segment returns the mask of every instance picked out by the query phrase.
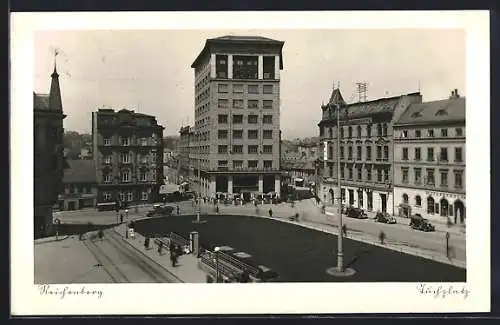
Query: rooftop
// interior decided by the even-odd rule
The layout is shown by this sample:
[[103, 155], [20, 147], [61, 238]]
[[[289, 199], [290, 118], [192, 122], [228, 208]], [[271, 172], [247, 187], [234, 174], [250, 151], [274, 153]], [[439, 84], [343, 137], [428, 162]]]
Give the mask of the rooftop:
[[250, 42], [266, 42], [280, 44], [284, 43], [284, 42], [264, 37], [260, 36], [246, 36], [240, 35], [242, 36], [232, 35], [226, 35], [219, 37], [206, 40], [209, 41], [215, 42], [222, 41], [226, 41], [235, 42], [239, 41]]
[[66, 183], [97, 183], [97, 179], [95, 166], [93, 160], [67, 160], [69, 168], [64, 171], [64, 175], [63, 182]]
[[427, 102], [419, 104], [414, 104], [410, 105], [400, 118], [394, 125], [417, 124], [424, 124], [444, 122], [462, 121], [465, 122], [465, 97], [460, 97], [456, 98], [455, 97], [447, 99]]
[[49, 110], [49, 94], [38, 94], [34, 92], [33, 93], [34, 109], [37, 110]]

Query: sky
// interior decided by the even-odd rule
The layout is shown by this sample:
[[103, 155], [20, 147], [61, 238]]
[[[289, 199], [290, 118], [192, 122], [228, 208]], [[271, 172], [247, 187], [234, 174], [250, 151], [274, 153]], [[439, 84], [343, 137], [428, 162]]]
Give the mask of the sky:
[[317, 136], [322, 103], [328, 101], [334, 84], [339, 87], [346, 102], [356, 102], [355, 87], [356, 82], [368, 82], [367, 100], [421, 91], [424, 101], [445, 99], [455, 87], [461, 95], [466, 96], [465, 81], [465, 31], [457, 29], [376, 29], [281, 30], [97, 30], [39, 31], [35, 33], [34, 92], [48, 93], [50, 88], [50, 75], [54, 66], [54, 50], [58, 49], [57, 63], [64, 111], [67, 116], [64, 122], [65, 129], [82, 133], [91, 133], [91, 113], [104, 106], [115, 109], [131, 109], [156, 116], [160, 124], [165, 127], [164, 135], [177, 135], [181, 126], [194, 123], [194, 71], [190, 66], [203, 47], [206, 39], [227, 35], [258, 35], [284, 41], [281, 81], [280, 121], [284, 139], [290, 139]]

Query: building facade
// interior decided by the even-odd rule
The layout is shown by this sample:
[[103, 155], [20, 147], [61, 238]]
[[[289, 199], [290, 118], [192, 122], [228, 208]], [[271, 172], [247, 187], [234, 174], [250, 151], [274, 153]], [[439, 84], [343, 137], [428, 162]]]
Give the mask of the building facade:
[[63, 136], [64, 132], [63, 125], [64, 116], [59, 81], [59, 76], [55, 66], [54, 68], [49, 95], [33, 93], [34, 109], [34, 237], [38, 238], [50, 235], [53, 231], [53, 224], [52, 207], [57, 201], [62, 185], [63, 174], [66, 165], [63, 148]]
[[97, 203], [110, 202], [123, 202], [132, 203], [153, 202], [159, 200], [159, 189], [163, 182], [163, 133], [164, 127], [158, 124], [155, 117], [124, 109], [116, 112], [112, 109], [100, 109], [92, 114], [92, 123], [93, 155], [97, 179], [98, 190]]
[[280, 192], [280, 71], [283, 67], [282, 58], [283, 42], [260, 37], [225, 36], [207, 40], [203, 49], [192, 65], [195, 73], [195, 123], [193, 127], [194, 146], [192, 152], [192, 165], [196, 171], [200, 167], [201, 181], [201, 191], [203, 195], [212, 196], [217, 192], [227, 193]]
[[63, 186], [63, 191], [59, 194], [58, 201], [58, 208], [61, 210], [75, 210], [95, 207], [97, 203], [97, 196], [98, 192], [97, 187], [96, 169], [93, 160], [67, 160], [68, 168], [64, 171]]
[[185, 126], [180, 128], [179, 133], [179, 140], [177, 146], [177, 160], [178, 166], [177, 175], [182, 176], [182, 178], [189, 178], [192, 173], [193, 159], [192, 155], [193, 147], [195, 146], [194, 139], [194, 132], [192, 126]]
[[[393, 140], [393, 121], [398, 118], [411, 103], [421, 103], [421, 93], [415, 93], [399, 96], [349, 104], [345, 103], [339, 89], [334, 88], [329, 101], [326, 105], [322, 105], [322, 119], [318, 125], [320, 129], [321, 149], [323, 153], [322, 183], [320, 187], [319, 197], [328, 204], [338, 204], [337, 198], [342, 197], [343, 204], [361, 208], [368, 211], [394, 212], [393, 199], [393, 170], [392, 166]], [[337, 151], [337, 109], [340, 109], [340, 147]], [[343, 189], [338, 194], [337, 183], [338, 175]], [[340, 162], [340, 175], [337, 174], [337, 165], [338, 157]]]
[[466, 213], [465, 208], [466, 199], [465, 188], [465, 142], [465, 98], [460, 96], [455, 89], [449, 99], [411, 105], [408, 109], [394, 125], [395, 134], [394, 161], [395, 202], [400, 216], [409, 216], [417, 213], [436, 222], [447, 223], [449, 219], [453, 224], [465, 224]]

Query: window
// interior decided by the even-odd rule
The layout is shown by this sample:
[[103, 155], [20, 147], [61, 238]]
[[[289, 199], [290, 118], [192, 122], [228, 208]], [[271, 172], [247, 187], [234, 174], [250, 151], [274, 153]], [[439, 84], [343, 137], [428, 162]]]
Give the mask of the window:
[[244, 168], [243, 167], [243, 161], [241, 160], [234, 160], [233, 163], [233, 168], [238, 169]]
[[228, 108], [228, 99], [218, 99], [218, 108]]
[[216, 74], [217, 78], [221, 78], [225, 79], [228, 78], [228, 64], [227, 55], [216, 55]]
[[219, 145], [218, 148], [218, 153], [221, 154], [226, 154], [228, 150], [228, 146], [226, 145]]
[[376, 149], [377, 151], [377, 160], [382, 160], [382, 147], [380, 146], [375, 147], [378, 149]]
[[350, 125], [348, 128], [348, 138], [352, 138], [352, 128]]
[[348, 160], [352, 160], [353, 153], [353, 149], [350, 145], [348, 148]]
[[463, 136], [463, 132], [462, 128], [455, 128], [455, 132], [457, 137], [459, 137]]
[[227, 93], [228, 91], [228, 84], [219, 84], [218, 87], [218, 93]]
[[228, 116], [226, 115], [218, 115], [218, 124], [227, 124], [228, 122]]
[[110, 183], [112, 182], [112, 178], [111, 174], [107, 173], [108, 174], [104, 174], [103, 179], [104, 177], [104, 183]]
[[218, 130], [218, 139], [227, 139], [228, 137], [228, 130]]
[[427, 148], [427, 161], [434, 161], [434, 148]]
[[256, 115], [248, 115], [248, 124], [257, 124], [258, 122], [258, 116]]
[[259, 94], [259, 92], [258, 85], [248, 85], [248, 93], [251, 94]]
[[247, 150], [248, 150], [248, 154], [256, 154], [258, 150], [258, 146], [256, 145], [248, 145]]
[[387, 124], [383, 124], [383, 136], [387, 136], [388, 134], [388, 128]]
[[420, 207], [421, 205], [421, 197], [417, 195], [415, 198], [415, 206]]
[[389, 171], [390, 170], [386, 169], [384, 171], [384, 181], [387, 183], [389, 179]]
[[243, 152], [243, 145], [233, 145], [233, 154], [242, 154]]
[[372, 127], [371, 125], [367, 125], [367, 137], [370, 138], [371, 136], [371, 131], [372, 131], [371, 127]]
[[[340, 159], [344, 159], [344, 148], [342, 145], [340, 148]], [[331, 153], [330, 155], [329, 153], [329, 157], [331, 158], [333, 153], [333, 151], [331, 147], [329, 148]]]
[[344, 138], [344, 129], [342, 126], [340, 129], [340, 137], [343, 138]]
[[241, 84], [234, 84], [233, 87], [233, 93], [243, 93], [244, 91], [243, 85]]
[[446, 170], [440, 170], [441, 181], [440, 184], [443, 187], [447, 187], [448, 185], [448, 171]]
[[414, 158], [416, 161], [420, 161], [421, 159], [421, 148], [415, 148], [414, 153]]
[[455, 162], [463, 162], [462, 152], [462, 148], [460, 147], [456, 147], [455, 150]]
[[377, 134], [380, 138], [382, 135], [382, 126], [381, 124], [377, 124]]
[[384, 146], [384, 160], [387, 161], [389, 160], [389, 146]]
[[408, 148], [404, 147], [406, 148], [402, 148], [402, 160], [408, 160]]
[[323, 127], [319, 127], [320, 136], [323, 137], [325, 132], [326, 128]]
[[233, 99], [233, 105], [232, 103], [233, 108], [242, 109], [243, 107], [243, 100], [241, 99]]
[[333, 147], [331, 146], [328, 147], [327, 159], [333, 159]]
[[382, 182], [383, 178], [382, 171], [381, 169], [377, 169], [377, 180], [378, 182]]
[[263, 109], [273, 109], [273, 101], [271, 100], [263, 100]]
[[242, 139], [243, 137], [243, 131], [241, 130], [233, 130], [233, 139]]
[[329, 165], [329, 176], [332, 177], [333, 177], [333, 165]]
[[141, 146], [147, 146], [148, 144], [148, 139], [146, 138], [141, 138], [140, 143], [141, 141]]
[[227, 168], [228, 164], [228, 161], [226, 160], [218, 160], [218, 167], [223, 167]]
[[273, 151], [273, 146], [271, 145], [264, 145], [263, 148], [263, 152], [266, 154], [271, 154]]
[[274, 79], [275, 77], [275, 57], [273, 56], [264, 56], [263, 59], [263, 79]]
[[372, 179], [372, 171], [370, 167], [367, 167], [366, 170], [367, 181], [371, 181]]
[[119, 195], [120, 201], [126, 201], [126, 194], [122, 192], [120, 192]]
[[248, 130], [248, 134], [247, 135], [248, 139], [257, 139], [258, 137], [258, 130]]
[[143, 181], [147, 181], [147, 173], [143, 171], [140, 173], [140, 180]]
[[449, 130], [445, 129], [441, 129], [441, 137], [446, 137], [448, 136], [448, 132], [447, 131]]
[[104, 145], [107, 146], [111, 146], [112, 144], [112, 139], [110, 137], [106, 137], [105, 139], [104, 137]]
[[435, 208], [434, 199], [432, 197], [428, 197], [427, 202], [427, 213], [429, 214], [433, 214], [435, 210]]
[[130, 180], [130, 171], [126, 170], [125, 170], [121, 172], [121, 181], [124, 182], [129, 182]]
[[243, 122], [243, 115], [233, 115], [232, 120], [233, 118], [233, 123], [236, 124], [242, 124]]
[[149, 156], [145, 155], [141, 157], [141, 162], [144, 164], [148, 163], [148, 157]]
[[422, 183], [422, 179], [421, 168], [414, 168], [414, 181], [416, 185], [420, 185]]
[[362, 180], [362, 168], [361, 166], [357, 166], [357, 180], [360, 181]]
[[405, 130], [403, 131], [402, 132], [402, 138], [407, 138], [408, 136], [408, 132], [409, 131]]
[[264, 160], [263, 163], [264, 168], [270, 168], [268, 169], [272, 168], [273, 162], [272, 160]]
[[434, 137], [434, 130], [432, 129], [428, 129], [427, 132], [428, 137]]
[[447, 148], [440, 148], [440, 161], [446, 161], [444, 162], [448, 161], [448, 156], [447, 152], [448, 154]]
[[329, 138], [332, 139], [333, 137], [333, 128], [329, 128]]
[[348, 167], [348, 179], [351, 180], [353, 179], [353, 169], [352, 167]]
[[361, 146], [357, 146], [357, 160], [362, 160], [362, 148]]
[[147, 201], [148, 199], [148, 192], [144, 191], [142, 192], [141, 193], [141, 200], [143, 201]]
[[111, 155], [107, 155], [106, 157], [105, 155], [104, 162], [106, 164], [111, 164], [112, 158], [112, 156]]
[[415, 136], [416, 138], [420, 138], [421, 136], [421, 130], [415, 130]]
[[435, 184], [434, 175], [434, 169], [426, 169], [427, 177], [426, 181], [426, 185], [433, 185]]
[[407, 167], [402, 167], [402, 183], [407, 184], [409, 183], [409, 171]]
[[111, 193], [107, 192], [104, 192], [103, 195], [104, 200], [107, 201], [111, 201], [112, 197]]
[[463, 186], [462, 178], [463, 176], [463, 171], [454, 171], [455, 181], [455, 188], [462, 188]]
[[345, 166], [346, 165], [342, 164], [340, 166], [340, 170], [341, 174], [340, 172], [341, 179], [344, 179], [345, 177]]
[[263, 133], [263, 138], [266, 139], [272, 139], [273, 133], [273, 131], [271, 130], [264, 130]]
[[409, 201], [408, 196], [405, 192], [402, 197], [403, 197], [403, 203], [408, 204]]
[[121, 146], [129, 146], [130, 144], [130, 139], [127, 137], [122, 137], [121, 136], [120, 141]]
[[367, 146], [366, 149], [366, 160], [371, 161], [372, 157], [372, 148], [371, 146]]
[[266, 124], [270, 124], [274, 123], [272, 121], [273, 116], [271, 115], [264, 115], [263, 118], [263, 123]]
[[251, 168], [257, 168], [258, 164], [258, 161], [256, 160], [249, 160], [248, 163], [248, 167]]
[[258, 107], [258, 100], [248, 100], [248, 108], [251, 109], [257, 109]]
[[121, 162], [127, 164], [125, 163], [130, 163], [130, 154], [128, 153], [122, 153], [121, 152], [120, 157]]
[[273, 92], [273, 85], [263, 85], [263, 93], [266, 94], [272, 94]]
[[128, 192], [127, 195], [127, 200], [128, 202], [132, 202], [133, 200], [133, 192]]
[[361, 138], [362, 133], [362, 129], [361, 126], [357, 126], [357, 137], [360, 138]]

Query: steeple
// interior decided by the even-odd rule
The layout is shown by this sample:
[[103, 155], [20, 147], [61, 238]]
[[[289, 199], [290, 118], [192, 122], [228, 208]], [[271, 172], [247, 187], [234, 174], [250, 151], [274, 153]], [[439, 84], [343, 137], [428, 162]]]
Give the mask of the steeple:
[[62, 111], [62, 102], [60, 89], [59, 82], [59, 74], [57, 73], [56, 60], [56, 55], [57, 57], [59, 51], [55, 50], [54, 55], [54, 70], [52, 74], [51, 75], [52, 79], [51, 84], [49, 96], [49, 109], [51, 110]]

